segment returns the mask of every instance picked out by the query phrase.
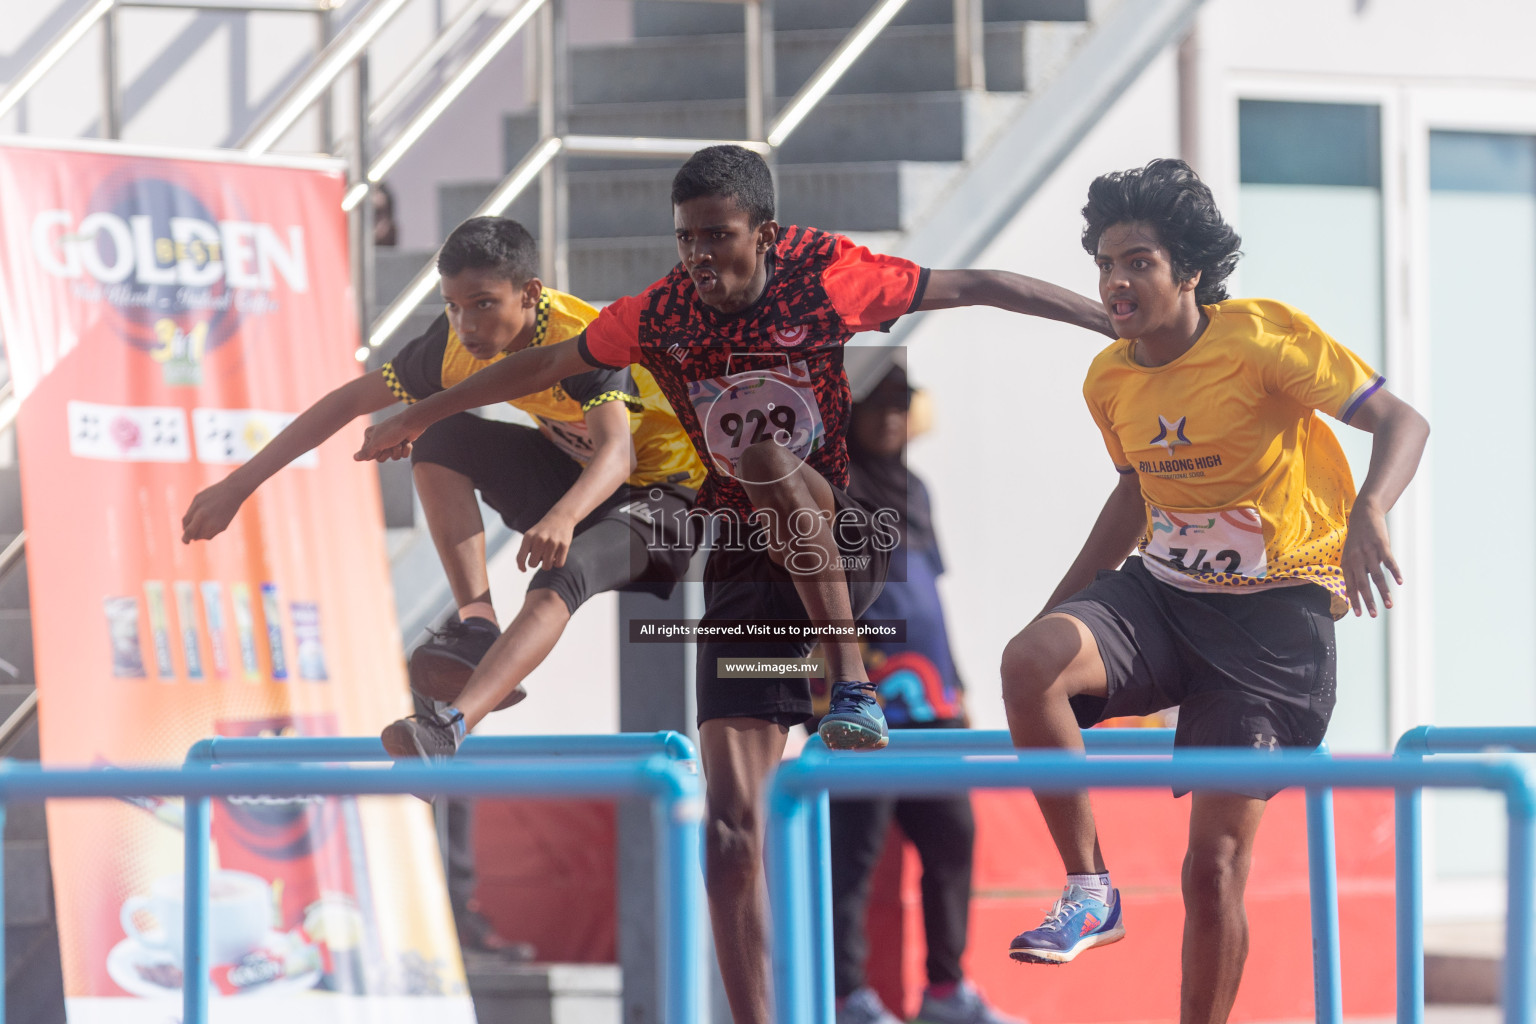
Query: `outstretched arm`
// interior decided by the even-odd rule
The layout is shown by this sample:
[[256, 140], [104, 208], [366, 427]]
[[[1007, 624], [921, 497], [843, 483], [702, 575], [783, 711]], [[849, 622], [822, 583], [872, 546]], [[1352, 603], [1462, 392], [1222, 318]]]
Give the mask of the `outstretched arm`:
[[1104, 505], [1079, 554], [1046, 603], [1043, 614], [1092, 583], [1098, 570], [1117, 568], [1134, 549], [1146, 526], [1146, 506], [1140, 490], [1139, 478], [1134, 471], [1122, 471], [1118, 482]]
[[553, 569], [563, 566], [577, 525], [618, 489], [634, 470], [637, 461], [630, 429], [628, 409], [622, 401], [610, 401], [589, 410], [584, 418], [595, 451], [572, 486], [524, 536], [517, 557], [518, 568], [524, 572], [532, 565]]
[[919, 309], [928, 310], [977, 305], [985, 305], [1072, 324], [1115, 338], [1116, 334], [1101, 303], [1056, 285], [1033, 278], [1005, 271], [987, 270], [932, 270]]
[[234, 470], [223, 480], [199, 492], [190, 504], [183, 518], [183, 543], [211, 539], [225, 530], [242, 504], [263, 482], [292, 461], [325, 441], [356, 417], [376, 412], [396, 402], [380, 371], [374, 371], [331, 391], [301, 414], [248, 461]]
[[1374, 434], [1369, 469], [1350, 514], [1347, 534], [1341, 558], [1348, 598], [1355, 615], [1360, 616], [1362, 603], [1372, 618], [1378, 615], [1370, 584], [1374, 581], [1385, 608], [1392, 608], [1392, 597], [1386, 577], [1387, 570], [1399, 586], [1404, 580], [1391, 552], [1386, 517], [1415, 474], [1431, 428], [1423, 416], [1402, 400], [1382, 388], [1365, 401], [1350, 419], [1350, 425]]
[[425, 398], [390, 418], [367, 428], [361, 449], [353, 457], [359, 461], [398, 459], [409, 455], [411, 443], [433, 424], [450, 415], [532, 394], [551, 387], [566, 377], [594, 369], [581, 355], [575, 337], [552, 345], [523, 349], [476, 373], [454, 386]]

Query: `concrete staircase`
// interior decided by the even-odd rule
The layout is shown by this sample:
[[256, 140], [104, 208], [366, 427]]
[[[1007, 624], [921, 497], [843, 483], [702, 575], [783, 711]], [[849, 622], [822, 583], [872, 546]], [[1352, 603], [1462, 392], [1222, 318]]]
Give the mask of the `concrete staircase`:
[[[955, 91], [952, 0], [912, 0], [776, 154], [780, 220], [848, 232], [882, 248], [896, 242], [963, 175], [964, 167], [1063, 64], [1088, 28], [1089, 0], [985, 0], [986, 91]], [[713, 138], [743, 138], [746, 123], [742, 11], [737, 5], [647, 0], [634, 5], [634, 41], [573, 49], [571, 132]], [[676, 162], [572, 158], [570, 178], [570, 290], [591, 300], [606, 301], [643, 288], [675, 263], [668, 192]], [[775, 73], [780, 104], [793, 95], [871, 7], [869, 0], [778, 0], [775, 4]], [[439, 190], [439, 220], [444, 234], [467, 216], [490, 194], [494, 181], [444, 183]], [[386, 303], [428, 258], [429, 252], [380, 253], [377, 298]], [[529, 112], [506, 115], [503, 131], [505, 169], [510, 169], [538, 140], [536, 116]], [[521, 195], [507, 213], [538, 233], [538, 187]]]
[[[7, 1019], [50, 1024], [64, 1024], [63, 990], [43, 805], [19, 804], [6, 808], [4, 827], [5, 959]], [[35, 688], [33, 649], [25, 558], [0, 580], [0, 721], [5, 720]], [[14, 465], [0, 469], [0, 549], [22, 530], [19, 474]], [[39, 756], [35, 718], [0, 754], [10, 758], [35, 761]]]

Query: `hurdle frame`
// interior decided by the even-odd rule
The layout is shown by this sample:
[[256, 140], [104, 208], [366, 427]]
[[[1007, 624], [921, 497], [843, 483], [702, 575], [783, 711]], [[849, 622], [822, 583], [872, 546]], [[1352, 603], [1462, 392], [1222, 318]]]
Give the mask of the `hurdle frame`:
[[[1305, 792], [1310, 914], [1312, 932], [1315, 1016], [1318, 1024], [1343, 1024], [1343, 1013], [1335, 832], [1332, 790], [1326, 787], [1308, 787]], [[830, 797], [823, 791], [815, 800], [815, 813], [809, 823], [806, 854], [813, 873], [811, 887], [812, 939], [817, 945], [819, 966], [814, 979], [818, 1021], [831, 1024], [836, 1014], [832, 959]], [[888, 748], [899, 754], [937, 754], [1006, 755], [1018, 752], [1007, 731], [942, 728], [891, 729]], [[1134, 728], [1083, 729], [1082, 736], [1087, 754], [1097, 756], [1173, 755], [1174, 728]], [[801, 752], [823, 757], [863, 757], [867, 752], [833, 752], [814, 734]], [[1329, 757], [1326, 741], [1315, 750], [1315, 756]]]
[[1536, 928], [1536, 776], [1530, 767], [1508, 758], [1442, 762], [1389, 757], [1339, 761], [1300, 753], [1190, 752], [1171, 759], [1092, 759], [1064, 751], [1021, 751], [1011, 758], [968, 759], [951, 755], [806, 756], [782, 766], [770, 785], [768, 833], [770, 900], [773, 917], [773, 968], [778, 1024], [799, 1024], [816, 1020], [814, 969], [804, 961], [813, 950], [810, 873], [803, 855], [820, 793], [849, 797], [901, 795], [930, 796], [980, 789], [1015, 788], [1055, 791], [1101, 788], [1339, 788], [1392, 789], [1459, 788], [1491, 790], [1504, 793], [1509, 824], [1509, 906], [1506, 927], [1507, 957], [1504, 970], [1505, 1020], [1513, 1024], [1536, 1024], [1536, 977], [1522, 967], [1530, 964]]
[[[662, 975], [667, 1020], [700, 1021], [703, 993], [701, 919], [704, 906], [699, 851], [702, 802], [698, 776], [685, 759], [669, 756], [650, 739], [650, 754], [639, 756], [632, 749], [621, 756], [546, 757], [543, 753], [481, 761], [465, 759], [441, 765], [397, 764], [389, 771], [334, 764], [220, 764], [200, 758], [185, 766], [117, 769], [40, 767], [7, 761], [0, 764], [0, 826], [9, 803], [64, 798], [179, 796], [186, 800], [186, 853], [184, 902], [188, 913], [184, 938], [182, 1011], [184, 1024], [208, 1024], [210, 935], [206, 925], [208, 898], [208, 808], [212, 796], [400, 795], [409, 793], [474, 796], [645, 798], [651, 803], [658, 847], [655, 882], [663, 911], [657, 920], [658, 941], [667, 952]], [[0, 1024], [5, 1021], [3, 979], [0, 974]], [[303, 740], [275, 739], [248, 742], [293, 744]], [[529, 749], [551, 738], [530, 736]], [[4, 961], [4, 944], [0, 936], [0, 969]]]
[[[1425, 974], [1423, 932], [1423, 805], [1421, 789], [1398, 789], [1394, 792], [1397, 986], [1397, 1019], [1400, 1024], [1423, 1024], [1425, 1009]], [[1393, 757], [1420, 761], [1433, 755], [1450, 754], [1536, 753], [1536, 726], [1474, 727], [1419, 726], [1406, 731], [1394, 745]], [[1512, 967], [1520, 963], [1512, 946], [1505, 945], [1505, 1003], [1511, 998], [1507, 981]], [[1536, 969], [1529, 956], [1523, 961], [1528, 973]], [[1508, 866], [1511, 891], [1514, 885], [1514, 865]]]

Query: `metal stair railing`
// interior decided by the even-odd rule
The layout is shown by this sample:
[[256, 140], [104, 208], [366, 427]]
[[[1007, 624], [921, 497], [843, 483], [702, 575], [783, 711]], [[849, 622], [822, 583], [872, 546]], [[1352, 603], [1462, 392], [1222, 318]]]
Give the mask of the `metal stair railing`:
[[[342, 208], [348, 212], [388, 173], [474, 80], [549, 0], [526, 0], [506, 17], [398, 132], [394, 138], [368, 165], [365, 175], [351, 185], [343, 199]], [[435, 43], [418, 65], [437, 48]], [[369, 113], [370, 122], [378, 119], [377, 113]], [[414, 67], [406, 76], [415, 72]]]
[[98, 22], [103, 25], [102, 46], [102, 137], [117, 139], [121, 126], [117, 92], [116, 17], [119, 10], [130, 9], [188, 10], [230, 13], [288, 13], [311, 14], [324, 18], [335, 5], [334, 0], [235, 0], [229, 3], [219, 3], [212, 0], [96, 0], [79, 12], [51, 42], [31, 60], [18, 76], [0, 92], [0, 118], [16, 106]]
[[[730, 142], [773, 155], [898, 14], [909, 0], [879, 0], [775, 117], [768, 117], [774, 95], [772, 0], [699, 0], [703, 2], [740, 2], [745, 10], [746, 140], [578, 135], [563, 131], [569, 107], [566, 79], [569, 58], [560, 17], [565, 0], [528, 0], [525, 6], [547, 6], [550, 15], [539, 36], [541, 79], [539, 94], [541, 139], [509, 173], [473, 215], [497, 215], [504, 211], [537, 177], [541, 179], [541, 234], [545, 240], [545, 275], [555, 287], [565, 287], [565, 253], [568, 241], [563, 222], [566, 184], [562, 157], [569, 155], [651, 158], [686, 157], [702, 147]], [[957, 89], [984, 88], [981, 0], [954, 0]], [[356, 357], [365, 362], [371, 351], [385, 345], [439, 281], [434, 262], [430, 261], [374, 321]], [[403, 154], [447, 104], [443, 103], [399, 152]], [[347, 195], [354, 205], [367, 190], [358, 183]], [[376, 181], [383, 176], [370, 170], [368, 180]]]
[[0, 93], [0, 118], [8, 113], [63, 57], [92, 28], [115, 7], [115, 0], [95, 0], [76, 15], [50, 44], [44, 47]]
[[[235, 148], [254, 154], [265, 153], [277, 144], [314, 102], [318, 100], [340, 75], [362, 57], [368, 46], [409, 0], [371, 0], [363, 9], [316, 57], [309, 68], [237, 142]], [[360, 104], [366, 105], [366, 97], [359, 97]]]

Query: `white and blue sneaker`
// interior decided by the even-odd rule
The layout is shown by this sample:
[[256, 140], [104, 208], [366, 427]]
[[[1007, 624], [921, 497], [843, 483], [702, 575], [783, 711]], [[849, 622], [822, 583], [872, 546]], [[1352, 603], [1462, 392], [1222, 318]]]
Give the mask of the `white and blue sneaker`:
[[901, 1019], [890, 1012], [873, 989], [864, 985], [839, 1002], [835, 1012], [835, 1024], [902, 1024]]
[[1010, 944], [1009, 954], [1012, 959], [1026, 963], [1065, 964], [1085, 950], [1118, 941], [1125, 936], [1119, 891], [1113, 890], [1108, 904], [1076, 885], [1068, 885], [1042, 924], [1015, 937]]
[[828, 748], [837, 750], [880, 749], [888, 744], [888, 727], [882, 710], [875, 696], [875, 685], [865, 681], [834, 682], [831, 687], [829, 712], [821, 719], [818, 733]]

